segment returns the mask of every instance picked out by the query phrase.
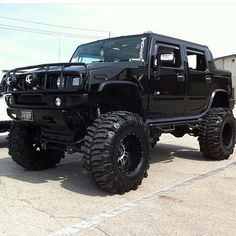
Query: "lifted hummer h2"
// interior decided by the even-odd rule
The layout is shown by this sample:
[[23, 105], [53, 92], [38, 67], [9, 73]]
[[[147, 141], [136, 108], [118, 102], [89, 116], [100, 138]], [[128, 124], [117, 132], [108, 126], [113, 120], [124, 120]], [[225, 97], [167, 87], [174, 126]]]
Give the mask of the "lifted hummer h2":
[[85, 159], [84, 163], [85, 171], [100, 188], [110, 193], [123, 193], [137, 188], [146, 176], [149, 165], [149, 147], [155, 145], [162, 133], [170, 133], [177, 137], [187, 134], [199, 137], [200, 149], [207, 158], [218, 160], [227, 159], [233, 151], [235, 143], [235, 123], [232, 111], [234, 104], [232, 89], [231, 72], [216, 69], [210, 50], [205, 46], [185, 41], [152, 33], [145, 34], [111, 38], [82, 45], [77, 48], [69, 63], [44, 64], [19, 68], [7, 72], [2, 83], [2, 90], [7, 94], [6, 99], [9, 115], [14, 121], [9, 134], [9, 153], [15, 162], [25, 168], [32, 170], [40, 170], [53, 167], [64, 157], [64, 153], [82, 152]]

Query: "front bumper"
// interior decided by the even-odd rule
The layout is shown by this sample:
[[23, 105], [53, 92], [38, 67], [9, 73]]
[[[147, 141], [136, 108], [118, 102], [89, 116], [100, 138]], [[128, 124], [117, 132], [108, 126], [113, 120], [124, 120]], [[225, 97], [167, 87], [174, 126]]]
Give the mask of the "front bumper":
[[[29, 109], [11, 108], [7, 108], [7, 112], [8, 114], [13, 120], [18, 121], [23, 121], [21, 118], [21, 111], [24, 110], [28, 110], [32, 111], [33, 117], [33, 122], [33, 123], [41, 127], [46, 128], [61, 130], [61, 128], [65, 129], [66, 128], [65, 126], [68, 122], [69, 117], [68, 111], [64, 110], [60, 110], [42, 109]], [[32, 123], [32, 121], [27, 121], [29, 124]]]
[[31, 109], [33, 116], [33, 121], [26, 121], [21, 119], [21, 111], [26, 109], [14, 108], [8, 108], [7, 111], [8, 115], [14, 120], [17, 121], [22, 122], [27, 125], [38, 126], [41, 130], [41, 141], [42, 147], [46, 149], [49, 145], [50, 148], [63, 149], [63, 150], [73, 152], [77, 148], [77, 144], [80, 143], [84, 136], [86, 131], [86, 127], [85, 123], [83, 119], [80, 115], [78, 111], [74, 111], [74, 112], [66, 110], [36, 109]]

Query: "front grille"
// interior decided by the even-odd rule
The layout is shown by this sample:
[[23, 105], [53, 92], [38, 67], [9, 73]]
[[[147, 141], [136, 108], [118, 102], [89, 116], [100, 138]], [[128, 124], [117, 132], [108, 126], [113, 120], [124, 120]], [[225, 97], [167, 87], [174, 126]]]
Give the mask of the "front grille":
[[[21, 91], [25, 91], [25, 90], [29, 91], [36, 90], [41, 90], [46, 89], [48, 88], [45, 85], [47, 75], [42, 73], [38, 73], [34, 75], [38, 76], [37, 77], [37, 81], [35, 86], [31, 86], [26, 83], [26, 77], [30, 74], [16, 75], [17, 83], [16, 89]], [[51, 88], [49, 87], [48, 87], [49, 90]]]
[[31, 85], [27, 84], [26, 79], [28, 75], [22, 75], [16, 76], [17, 81], [17, 85], [16, 87], [17, 91], [28, 91], [49, 90], [70, 89], [75, 89], [79, 87], [73, 87], [73, 78], [81, 78], [83, 81], [84, 75], [85, 74], [72, 72], [69, 73], [64, 74], [58, 73], [40, 73], [34, 74], [34, 75], [37, 80], [34, 84], [35, 85]]

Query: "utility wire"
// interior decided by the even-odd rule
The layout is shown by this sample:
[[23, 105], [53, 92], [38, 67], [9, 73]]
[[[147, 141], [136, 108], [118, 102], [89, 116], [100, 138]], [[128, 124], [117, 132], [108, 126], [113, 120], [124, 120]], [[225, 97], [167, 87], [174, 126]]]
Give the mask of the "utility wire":
[[66, 33], [55, 31], [40, 30], [32, 28], [22, 27], [10, 25], [4, 24], [0, 24], [0, 29], [6, 29], [10, 30], [21, 31], [33, 33], [43, 34], [47, 35], [62, 36], [66, 37], [81, 38], [86, 38], [97, 39], [101, 38], [101, 36], [87, 35], [74, 34]]
[[35, 21], [28, 20], [16, 18], [8, 17], [4, 16], [0, 16], [0, 18], [16, 21], [19, 21], [29, 23], [41, 25], [53, 27], [63, 28], [70, 29], [79, 30], [95, 32], [110, 33], [112, 32], [109, 31], [97, 30], [93, 29], [83, 28], [67, 26], [63, 25], [51, 24]]

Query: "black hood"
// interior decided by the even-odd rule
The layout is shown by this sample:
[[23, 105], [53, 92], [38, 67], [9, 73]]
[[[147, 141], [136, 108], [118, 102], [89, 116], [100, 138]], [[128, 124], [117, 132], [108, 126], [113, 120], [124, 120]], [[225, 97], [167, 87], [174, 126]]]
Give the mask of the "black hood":
[[[144, 62], [138, 61], [131, 61], [129, 62], [99, 62], [87, 64], [87, 67], [89, 71], [104, 70], [111, 68], [115, 70], [116, 69], [123, 70], [121, 69], [130, 68], [137, 68], [141, 66], [144, 66]], [[85, 67], [83, 66], [77, 65], [73, 65], [73, 63], [70, 63], [72, 64], [64, 69], [67, 72], [81, 72], [85, 71]], [[59, 66], [54, 66], [56, 67], [51, 67], [49, 70], [49, 72], [59, 72], [61, 71], [61, 67]], [[42, 70], [37, 70], [37, 72], [43, 72], [44, 70], [40, 69]]]
[[[128, 62], [100, 62], [87, 64], [87, 69], [86, 68], [85, 66], [79, 65], [73, 65], [73, 63], [70, 64], [70, 66], [65, 67], [63, 73], [85, 73], [88, 69], [88, 72], [93, 78], [100, 77], [108, 79], [115, 77], [118, 74], [127, 69], [136, 69], [144, 66], [144, 62], [138, 61], [132, 61]], [[50, 73], [60, 73], [61, 71], [61, 66], [53, 66], [47, 71]], [[45, 72], [45, 69], [38, 69], [33, 72], [35, 73], [41, 73]]]

